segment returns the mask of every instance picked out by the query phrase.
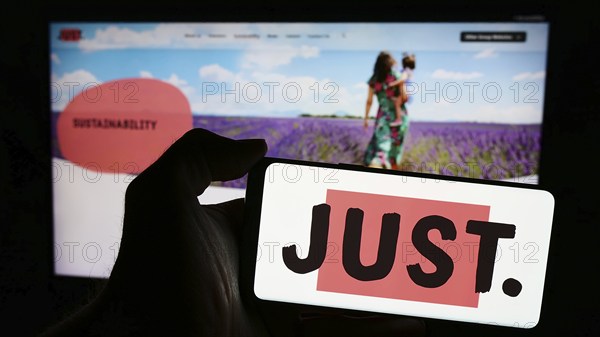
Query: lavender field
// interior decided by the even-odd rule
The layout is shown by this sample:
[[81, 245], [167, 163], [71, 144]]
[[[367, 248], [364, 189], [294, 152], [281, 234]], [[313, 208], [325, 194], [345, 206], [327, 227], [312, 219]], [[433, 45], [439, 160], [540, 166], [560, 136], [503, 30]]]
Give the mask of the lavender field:
[[[406, 147], [399, 169], [403, 170], [487, 179], [507, 179], [537, 174], [540, 148], [540, 125], [512, 125], [498, 124], [413, 122], [410, 125], [406, 141]], [[361, 164], [365, 150], [372, 134], [372, 128], [365, 130], [361, 119], [328, 118], [257, 118], [194, 116], [194, 127], [204, 128], [224, 136], [235, 139], [258, 138], [265, 139], [268, 145], [268, 156], [321, 162]], [[244, 178], [218, 184], [222, 186], [245, 188], [246, 183]], [[53, 146], [54, 156], [61, 157], [60, 152], [56, 144], [56, 136], [53, 124]]]
[[[405, 151], [399, 168], [402, 170], [500, 180], [537, 174], [540, 148], [540, 125], [510, 125], [467, 123], [443, 123], [411, 122], [407, 138]], [[269, 146], [268, 156], [324, 162], [362, 164], [363, 155], [372, 134], [372, 128], [365, 130], [361, 119], [326, 118], [280, 118], [195, 117], [193, 126], [204, 128], [225, 136], [236, 139], [251, 138], [264, 138]], [[245, 187], [244, 179], [238, 181], [226, 182], [224, 186]]]

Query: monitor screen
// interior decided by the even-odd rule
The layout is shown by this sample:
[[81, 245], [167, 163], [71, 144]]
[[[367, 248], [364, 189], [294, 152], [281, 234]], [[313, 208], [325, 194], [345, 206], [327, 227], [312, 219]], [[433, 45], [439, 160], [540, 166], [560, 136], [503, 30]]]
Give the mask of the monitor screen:
[[[270, 157], [361, 165], [401, 170], [538, 185], [540, 162], [549, 26], [548, 22], [345, 22], [234, 22], [85, 22], [51, 22], [49, 27], [50, 81], [55, 269], [57, 275], [107, 278], [118, 253], [122, 224], [124, 193], [128, 184], [182, 134], [193, 128], [204, 128], [232, 139], [265, 138]], [[246, 177], [233, 181], [213, 183], [199, 199], [204, 203], [215, 203], [245, 196]], [[284, 179], [298, 179], [296, 170], [283, 171]]]

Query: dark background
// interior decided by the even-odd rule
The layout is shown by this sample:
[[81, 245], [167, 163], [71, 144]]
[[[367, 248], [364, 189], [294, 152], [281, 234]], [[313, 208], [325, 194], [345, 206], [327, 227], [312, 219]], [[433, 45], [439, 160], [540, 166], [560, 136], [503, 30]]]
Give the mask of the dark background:
[[141, 6], [123, 2], [64, 2], [48, 5], [22, 1], [13, 3], [14, 9], [3, 8], [0, 30], [0, 229], [0, 336], [25, 336], [34, 335], [69, 311], [88, 300], [98, 288], [97, 280], [82, 278], [54, 278], [51, 273], [52, 247], [49, 239], [51, 234], [50, 161], [48, 93], [48, 54], [47, 23], [49, 19], [166, 20], [300, 21], [305, 20], [393, 21], [401, 19], [448, 18], [454, 15], [487, 18], [491, 15], [543, 13], [552, 21], [548, 64], [545, 126], [543, 132], [540, 183], [556, 197], [555, 216], [541, 319], [537, 328], [526, 330], [427, 319], [431, 336], [460, 335], [529, 335], [600, 335], [599, 282], [597, 274], [599, 233], [598, 162], [600, 139], [600, 106], [595, 99], [600, 96], [598, 20], [590, 6], [580, 1], [570, 1], [551, 6], [540, 1], [507, 1], [492, 4], [462, 0], [447, 2], [422, 0], [417, 3], [369, 1], [338, 5], [308, 1], [282, 5], [275, 1], [212, 4], [184, 2], [173, 0], [163, 5], [149, 4]]

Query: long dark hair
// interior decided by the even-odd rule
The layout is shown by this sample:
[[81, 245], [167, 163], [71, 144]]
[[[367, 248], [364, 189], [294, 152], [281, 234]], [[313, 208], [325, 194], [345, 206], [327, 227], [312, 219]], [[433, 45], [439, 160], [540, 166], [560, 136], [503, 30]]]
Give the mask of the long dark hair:
[[374, 77], [377, 82], [384, 82], [387, 76], [390, 72], [396, 61], [389, 52], [385, 51], [381, 51], [378, 56], [374, 68]]

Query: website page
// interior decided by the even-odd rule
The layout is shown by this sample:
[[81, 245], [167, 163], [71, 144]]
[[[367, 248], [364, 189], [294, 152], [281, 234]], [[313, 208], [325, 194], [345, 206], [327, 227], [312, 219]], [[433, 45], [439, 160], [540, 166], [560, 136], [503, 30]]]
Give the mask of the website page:
[[[56, 23], [50, 24], [50, 90], [52, 130], [55, 262], [56, 272], [62, 275], [108, 277], [119, 247], [124, 193], [128, 183], [164, 152], [176, 139], [192, 128], [203, 128], [233, 139], [262, 138], [268, 143], [268, 156], [333, 163], [342, 163], [537, 185], [543, 116], [548, 32], [547, 23], [203, 23]], [[216, 182], [199, 198], [202, 203], [215, 203], [245, 196], [246, 177], [232, 181]], [[285, 178], [293, 180], [297, 172], [289, 169]]]

